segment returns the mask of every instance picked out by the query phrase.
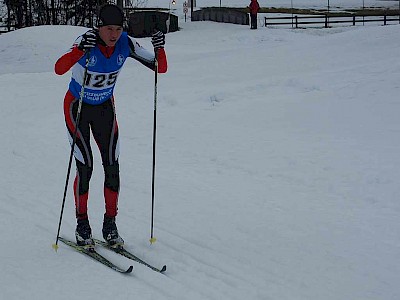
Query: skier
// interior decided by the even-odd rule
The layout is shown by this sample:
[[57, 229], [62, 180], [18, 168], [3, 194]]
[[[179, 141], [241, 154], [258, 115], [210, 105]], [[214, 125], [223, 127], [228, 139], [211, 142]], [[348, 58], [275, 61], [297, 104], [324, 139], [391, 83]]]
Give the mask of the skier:
[[[93, 169], [93, 157], [90, 142], [90, 130], [100, 150], [105, 179], [104, 184], [105, 211], [102, 231], [103, 237], [110, 246], [117, 247], [122, 247], [124, 243], [118, 232], [115, 220], [117, 213], [120, 184], [119, 169], [119, 147], [118, 126], [115, 113], [113, 90], [119, 73], [127, 57], [133, 58], [152, 70], [155, 70], [155, 57], [158, 62], [158, 73], [165, 73], [167, 69], [167, 60], [164, 48], [165, 42], [165, 35], [159, 30], [152, 35], [153, 53], [145, 49], [134, 39], [128, 36], [123, 30], [124, 15], [121, 9], [117, 5], [107, 4], [100, 9], [98, 16], [97, 26], [77, 38], [70, 50], [58, 59], [55, 65], [55, 73], [61, 76], [72, 68], [72, 76], [69, 87], [64, 99], [64, 114], [70, 142], [72, 147], [74, 128], [78, 126], [74, 151], [77, 171], [74, 183], [74, 194], [77, 224], [75, 233], [77, 244], [90, 249], [94, 247], [87, 209], [89, 190], [89, 184]], [[79, 124], [75, 124], [78, 108], [81, 88], [84, 84], [84, 91]], [[83, 82], [86, 67], [87, 73], [85, 82]]]
[[258, 4], [257, 0], [251, 0], [251, 2], [248, 7], [250, 9], [251, 25], [251, 29], [257, 29], [257, 14], [260, 9], [259, 2]]

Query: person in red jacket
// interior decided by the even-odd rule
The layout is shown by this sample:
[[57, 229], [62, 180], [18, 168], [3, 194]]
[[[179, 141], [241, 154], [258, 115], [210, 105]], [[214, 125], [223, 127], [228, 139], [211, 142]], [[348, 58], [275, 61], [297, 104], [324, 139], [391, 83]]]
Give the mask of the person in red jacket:
[[[120, 186], [119, 167], [119, 142], [118, 125], [115, 112], [113, 92], [118, 75], [125, 61], [129, 57], [138, 61], [155, 72], [155, 58], [158, 63], [158, 73], [165, 73], [167, 69], [167, 63], [166, 54], [164, 49], [165, 37], [159, 30], [152, 35], [153, 53], [144, 48], [134, 39], [123, 32], [124, 15], [121, 9], [117, 5], [107, 4], [100, 9], [98, 17], [97, 28], [92, 29], [77, 38], [70, 50], [59, 58], [55, 65], [55, 73], [61, 76], [72, 68], [72, 75], [68, 90], [64, 98], [64, 116], [71, 146], [73, 142], [73, 136], [77, 127], [76, 143], [74, 149], [74, 154], [77, 171], [74, 183], [74, 197], [75, 201], [77, 225], [75, 233], [77, 244], [89, 249], [94, 248], [94, 242], [88, 216], [89, 183], [92, 175], [93, 167], [93, 157], [90, 142], [91, 133], [100, 151], [105, 178], [104, 183], [105, 211], [102, 231], [103, 237], [110, 246], [117, 247], [122, 247], [124, 243], [118, 232], [115, 220], [118, 208], [118, 198]], [[79, 124], [75, 124], [80, 99], [82, 103]]]
[[250, 9], [251, 25], [251, 29], [257, 29], [257, 13], [259, 12], [260, 8], [259, 3], [256, 1], [258, 0], [251, 0], [251, 2], [248, 7]]

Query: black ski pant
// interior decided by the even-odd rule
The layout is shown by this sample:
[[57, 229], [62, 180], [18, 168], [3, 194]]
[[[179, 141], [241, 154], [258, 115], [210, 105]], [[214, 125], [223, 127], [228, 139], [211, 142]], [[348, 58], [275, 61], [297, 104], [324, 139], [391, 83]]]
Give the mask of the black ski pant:
[[[105, 209], [105, 215], [109, 217], [115, 217], [117, 214], [119, 188], [120, 188], [119, 166], [118, 159], [119, 155], [118, 134], [118, 126], [115, 114], [114, 103], [113, 97], [103, 103], [98, 105], [93, 105], [82, 103], [80, 118], [74, 152], [76, 162], [77, 172], [74, 184], [74, 194], [76, 210], [76, 216], [79, 220], [88, 218], [87, 205], [89, 194], [89, 184], [93, 170], [93, 156], [90, 141], [90, 135], [92, 134], [100, 152], [104, 171], [104, 187]], [[76, 125], [76, 119], [79, 102], [79, 99], [68, 97], [68, 93], [64, 102], [64, 109], [65, 119], [71, 144]]]
[[251, 24], [251, 29], [257, 29], [257, 14], [250, 14]]

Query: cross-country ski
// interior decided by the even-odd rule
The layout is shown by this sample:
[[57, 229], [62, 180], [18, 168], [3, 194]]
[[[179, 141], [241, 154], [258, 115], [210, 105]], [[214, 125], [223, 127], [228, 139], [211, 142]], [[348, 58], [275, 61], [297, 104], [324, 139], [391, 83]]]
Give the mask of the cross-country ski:
[[87, 249], [81, 246], [78, 246], [76, 243], [61, 237], [58, 239], [76, 251], [85, 255], [104, 265], [113, 270], [123, 274], [128, 274], [132, 272], [133, 270], [133, 266], [129, 266], [126, 270], [119, 267], [103, 256], [98, 253], [94, 248], [90, 249]]

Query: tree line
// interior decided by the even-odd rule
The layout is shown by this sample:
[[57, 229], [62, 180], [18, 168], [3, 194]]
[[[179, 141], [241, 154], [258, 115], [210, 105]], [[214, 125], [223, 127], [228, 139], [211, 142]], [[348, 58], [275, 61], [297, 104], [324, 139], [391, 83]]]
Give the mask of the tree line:
[[93, 27], [96, 22], [96, 17], [99, 7], [107, 3], [113, 3], [125, 8], [127, 7], [132, 8], [145, 6], [148, 0], [119, 0], [115, 1], [101, 0], [0, 0], [0, 25], [6, 26], [9, 30], [32, 26], [45, 25], [73, 25], [78, 26]]

